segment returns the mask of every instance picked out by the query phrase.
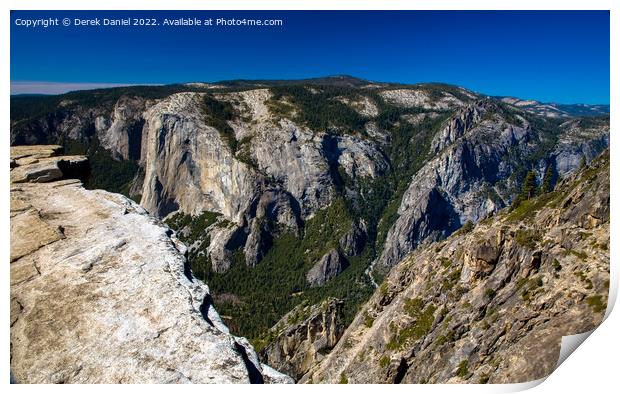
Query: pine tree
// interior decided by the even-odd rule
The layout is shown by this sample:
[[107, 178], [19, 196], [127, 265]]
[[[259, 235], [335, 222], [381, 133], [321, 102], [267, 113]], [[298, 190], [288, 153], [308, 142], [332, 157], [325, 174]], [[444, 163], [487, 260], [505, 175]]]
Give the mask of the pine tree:
[[521, 192], [516, 196], [511, 205], [510, 212], [519, 207], [522, 202], [531, 198], [536, 195], [537, 188], [536, 173], [533, 171], [529, 171], [526, 176], [523, 182]]
[[553, 188], [552, 185], [554, 172], [552, 163], [548, 165], [545, 173], [541, 187], [541, 194], [543, 194], [551, 192]]
[[580, 164], [579, 168], [582, 169], [586, 167], [587, 161], [585, 155], [582, 155], [580, 162]]
[[537, 186], [536, 173], [533, 171], [529, 171], [523, 183], [522, 188], [521, 194], [523, 199], [525, 200], [533, 198], [536, 194]]

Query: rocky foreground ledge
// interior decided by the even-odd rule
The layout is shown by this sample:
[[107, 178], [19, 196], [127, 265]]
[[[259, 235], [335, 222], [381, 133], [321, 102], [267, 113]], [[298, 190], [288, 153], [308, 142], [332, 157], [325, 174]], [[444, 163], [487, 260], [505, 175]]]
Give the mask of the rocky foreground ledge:
[[292, 379], [259, 362], [257, 355], [246, 339], [231, 335], [212, 305], [208, 287], [191, 275], [185, 256], [185, 246], [177, 240], [173, 233], [134, 202], [118, 194], [84, 189], [78, 179], [64, 179], [80, 173], [87, 160], [81, 156], [57, 157], [60, 146], [11, 147], [11, 373], [16, 382], [31, 383], [293, 383]]

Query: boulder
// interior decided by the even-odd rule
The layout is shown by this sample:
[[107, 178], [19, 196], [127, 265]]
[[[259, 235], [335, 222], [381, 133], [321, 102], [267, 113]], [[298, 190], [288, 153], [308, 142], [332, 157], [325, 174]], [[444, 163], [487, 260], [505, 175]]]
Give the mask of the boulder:
[[61, 147], [56, 145], [48, 146], [39, 146], [20, 147], [11, 147], [11, 166], [10, 179], [11, 183], [34, 182], [47, 182], [68, 177], [72, 177], [85, 178], [88, 173], [87, 157], [83, 156], [53, 156], [60, 151]]
[[309, 271], [306, 276], [307, 282], [313, 287], [322, 285], [336, 276], [346, 268], [346, 261], [337, 249], [332, 249], [324, 255]]

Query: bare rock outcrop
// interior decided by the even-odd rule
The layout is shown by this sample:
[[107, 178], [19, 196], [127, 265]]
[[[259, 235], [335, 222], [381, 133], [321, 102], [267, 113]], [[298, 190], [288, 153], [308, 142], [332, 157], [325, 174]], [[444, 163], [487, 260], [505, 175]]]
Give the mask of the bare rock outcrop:
[[310, 286], [321, 286], [342, 272], [346, 266], [346, 260], [341, 255], [338, 249], [331, 249], [318, 261], [314, 265], [308, 272], [306, 276], [306, 279]]
[[271, 245], [273, 229], [278, 229], [285, 231], [291, 231], [298, 236], [301, 225], [299, 215], [295, 210], [296, 202], [292, 196], [280, 189], [267, 189], [262, 194], [247, 216], [249, 222], [248, 233], [244, 248], [245, 261], [248, 266], [254, 266], [260, 262], [267, 252]]
[[57, 180], [67, 176], [80, 175], [86, 175], [88, 171], [87, 157], [83, 156], [54, 156], [62, 150], [62, 147], [57, 145], [49, 145], [45, 146], [37, 145], [32, 146], [19, 146], [11, 148], [11, 170], [10, 177], [11, 183], [32, 182], [47, 182]]
[[283, 317], [267, 334], [269, 343], [259, 352], [261, 359], [266, 363], [296, 379], [300, 378], [313, 366], [322, 360], [325, 356], [337, 343], [344, 331], [343, 318], [343, 301], [333, 298], [328, 298], [320, 304], [312, 305], [303, 304], [298, 306]]
[[418, 107], [419, 108], [435, 110], [443, 110], [451, 108], [457, 108], [464, 105], [462, 101], [449, 92], [442, 93], [441, 97], [433, 97], [429, 92], [422, 88], [416, 89], [403, 89], [385, 90], [381, 92], [382, 97], [389, 102], [403, 107], [410, 108]]
[[558, 141], [558, 145], [553, 153], [556, 171], [560, 174], [565, 174], [569, 173], [580, 166], [581, 161], [585, 158], [587, 162], [592, 160], [603, 150], [609, 147], [610, 138], [609, 129], [609, 124], [604, 124], [596, 123], [589, 125], [582, 120], [569, 120], [561, 125], [562, 135]]
[[183, 253], [186, 249], [171, 231], [134, 202], [120, 195], [98, 190], [85, 190], [77, 180], [62, 180], [43, 183], [11, 183], [11, 372], [16, 382], [35, 383], [291, 383], [290, 378], [261, 363], [248, 340], [231, 335], [213, 307], [208, 287], [192, 275]]
[[421, 246], [399, 263], [358, 314], [329, 355], [302, 378], [301, 382], [335, 383], [345, 381], [352, 383], [514, 383], [536, 380], [549, 375], [557, 364], [562, 336], [594, 330], [601, 322], [607, 306], [609, 287], [609, 224], [609, 155], [608, 150], [590, 165], [559, 184], [556, 190], [527, 201], [511, 212], [506, 210], [476, 225], [473, 229], [455, 234], [443, 241]]
[[339, 243], [340, 250], [347, 256], [355, 256], [359, 254], [363, 250], [366, 240], [366, 235], [365, 226], [363, 223], [359, 224], [354, 222], [351, 227], [351, 229], [340, 238]]
[[110, 116], [100, 115], [96, 117], [94, 122], [100, 144], [107, 149], [110, 150], [115, 157], [125, 159], [140, 159], [142, 135], [144, 123], [143, 113], [150, 104], [144, 98], [132, 96], [121, 96], [115, 104]]
[[198, 214], [205, 210], [222, 213], [232, 221], [240, 223], [243, 212], [247, 210], [258, 189], [255, 179], [255, 175], [246, 164], [235, 159], [216, 129], [206, 124], [201, 104], [201, 95], [194, 93], [180, 93], [158, 103], [149, 109], [145, 115], [141, 160], [145, 169], [141, 203], [152, 214], [163, 217], [169, 213], [178, 210], [190, 214]]
[[567, 176], [578, 168], [582, 156], [590, 160], [608, 147], [609, 127], [603, 124], [588, 128], [576, 124], [571, 131], [568, 124], [560, 127], [564, 134], [559, 141], [551, 141], [538, 130], [531, 127], [524, 118], [506, 119], [501, 110], [495, 103], [480, 101], [464, 108], [447, 121], [444, 128], [434, 136], [431, 146], [431, 159], [415, 174], [402, 198], [398, 211], [398, 217], [388, 232], [382, 252], [375, 265], [379, 271], [385, 272], [424, 241], [435, 241], [446, 237], [469, 221], [475, 223], [510, 204], [515, 195], [512, 191], [520, 189], [520, 184], [515, 184], [514, 173], [524, 166], [526, 158], [535, 157], [541, 144], [556, 143], [555, 148], [548, 159], [541, 159], [537, 167], [537, 176], [541, 182], [548, 166], [554, 169], [556, 178]]
[[437, 153], [451, 144], [461, 137], [479, 122], [487, 111], [489, 109], [494, 109], [493, 105], [487, 102], [479, 102], [468, 106], [449, 119], [441, 131], [436, 134], [431, 144], [431, 150], [435, 153]]

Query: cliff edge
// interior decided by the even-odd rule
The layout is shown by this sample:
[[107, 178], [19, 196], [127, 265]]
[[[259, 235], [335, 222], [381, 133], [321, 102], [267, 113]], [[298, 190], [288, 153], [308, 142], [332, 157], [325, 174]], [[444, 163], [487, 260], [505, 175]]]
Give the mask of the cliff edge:
[[208, 287], [193, 276], [185, 257], [186, 247], [177, 240], [173, 232], [135, 203], [121, 195], [98, 190], [85, 190], [78, 179], [65, 179], [79, 174], [85, 167], [85, 157], [57, 157], [59, 146], [11, 147], [11, 261], [10, 265], [11, 295], [11, 370], [14, 381], [22, 383], [292, 383], [292, 379], [259, 362], [257, 355], [247, 340], [231, 335], [212, 305]]

